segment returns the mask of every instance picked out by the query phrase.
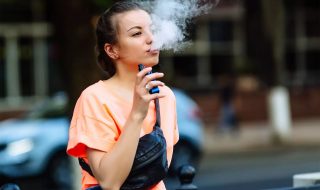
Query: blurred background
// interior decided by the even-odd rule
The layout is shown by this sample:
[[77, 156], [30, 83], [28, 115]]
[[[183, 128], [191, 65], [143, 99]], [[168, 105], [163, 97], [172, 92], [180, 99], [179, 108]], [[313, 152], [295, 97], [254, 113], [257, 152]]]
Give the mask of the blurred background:
[[[177, 101], [192, 102], [189, 107], [179, 108], [182, 120], [187, 122], [180, 124], [183, 148], [176, 152], [176, 164], [191, 163], [196, 167], [196, 176], [194, 182], [200, 189], [262, 189], [286, 187], [292, 186], [292, 175], [303, 173], [318, 172], [320, 168], [320, 31], [320, 0], [220, 0], [210, 13], [193, 19], [187, 30], [192, 44], [182, 52], [175, 53], [168, 51], [161, 52], [159, 69], [166, 74], [165, 83], [176, 90]], [[66, 159], [65, 148], [67, 137], [68, 119], [71, 115], [75, 102], [83, 89], [98, 80], [106, 77], [99, 69], [96, 63], [94, 29], [97, 16], [114, 1], [100, 0], [31, 0], [27, 1], [13, 0], [0, 0], [0, 158], [0, 185], [9, 182], [19, 183], [23, 189], [66, 189], [70, 188], [67, 184], [74, 180], [72, 162]], [[171, 190], [180, 185], [174, 173], [166, 182]], [[188, 126], [192, 119], [194, 126]], [[52, 180], [60, 184], [51, 184]], [[32, 151], [35, 158], [29, 155]]]

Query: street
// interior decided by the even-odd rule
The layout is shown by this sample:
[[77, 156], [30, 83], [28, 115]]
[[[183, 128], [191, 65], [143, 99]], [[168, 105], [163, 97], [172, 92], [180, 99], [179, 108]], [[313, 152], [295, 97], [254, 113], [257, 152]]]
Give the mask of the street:
[[[198, 187], [199, 190], [260, 190], [284, 187], [291, 187], [293, 182], [293, 175], [301, 173], [318, 172], [320, 171], [320, 147], [312, 147], [289, 148], [281, 148], [253, 151], [205, 154], [199, 167], [194, 180], [194, 184]], [[39, 177], [33, 178], [10, 181], [17, 183], [21, 188], [21, 190], [27, 190], [31, 189], [36, 190], [51, 189], [44, 185], [44, 181]], [[179, 187], [179, 183], [178, 179], [169, 179], [165, 180], [168, 190], [174, 190]]]
[[[193, 183], [201, 190], [253, 190], [268, 189], [284, 187], [291, 187], [293, 182], [293, 175], [301, 173], [318, 172], [320, 171], [320, 148], [316, 147], [307, 147], [303, 148], [280, 148], [272, 150], [264, 151], [263, 150], [252, 152], [231, 153], [206, 155], [203, 159], [200, 167], [197, 172]], [[178, 180], [167, 180], [168, 189], [174, 189], [179, 186]]]

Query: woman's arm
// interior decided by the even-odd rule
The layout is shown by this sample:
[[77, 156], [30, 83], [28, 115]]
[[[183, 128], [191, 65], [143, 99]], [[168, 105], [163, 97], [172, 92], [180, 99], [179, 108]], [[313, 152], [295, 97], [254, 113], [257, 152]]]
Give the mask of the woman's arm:
[[107, 153], [97, 150], [88, 148], [87, 152], [89, 163], [94, 174], [101, 187], [105, 190], [110, 189], [114, 189], [118, 190], [121, 186], [124, 181], [127, 177], [131, 169], [133, 162], [139, 139], [141, 126], [142, 122], [141, 119], [129, 118], [125, 127], [117, 142], [114, 146], [111, 151]]
[[114, 146], [108, 153], [93, 149], [88, 148], [87, 152], [89, 163], [97, 181], [104, 190], [118, 190], [126, 179], [131, 169], [139, 140], [142, 123], [147, 114], [150, 101], [155, 99], [164, 97], [164, 94], [160, 93], [154, 94], [149, 94], [145, 87], [148, 82], [150, 87], [165, 85], [159, 81], [152, 81], [163, 76], [163, 73], [154, 73], [146, 76], [147, 72], [151, 71], [151, 68], [146, 68], [137, 74], [135, 86], [134, 97], [132, 109], [127, 121], [126, 122], [122, 132], [117, 142]]

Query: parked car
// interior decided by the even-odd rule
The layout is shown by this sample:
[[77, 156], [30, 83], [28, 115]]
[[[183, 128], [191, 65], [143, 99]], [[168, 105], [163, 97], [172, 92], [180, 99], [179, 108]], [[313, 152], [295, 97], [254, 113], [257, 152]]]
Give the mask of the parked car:
[[69, 160], [66, 154], [66, 146], [68, 139], [68, 127], [69, 123], [67, 117], [64, 116], [67, 99], [64, 93], [59, 93], [54, 96], [38, 104], [29, 112], [21, 118], [14, 119], [10, 119], [0, 122], [0, 175], [11, 178], [21, 178], [37, 176], [42, 176], [50, 186], [55, 187], [58, 189], [67, 189], [70, 185], [71, 177], [70, 173], [71, 169]]
[[175, 145], [174, 150], [172, 161], [170, 168], [170, 174], [173, 175], [177, 174], [178, 169], [183, 165], [188, 164], [193, 165], [196, 169], [198, 165], [203, 151], [204, 136], [203, 131], [204, 124], [201, 119], [201, 111], [199, 107], [192, 98], [187, 95], [186, 93], [179, 89], [173, 88], [174, 93], [176, 98], [177, 114], [178, 125], [179, 131], [179, 142]]
[[[35, 176], [42, 176], [50, 186], [57, 187], [54, 189], [70, 189], [71, 174], [71, 167], [70, 160], [65, 151], [68, 140], [69, 121], [65, 114], [67, 102], [67, 98], [65, 94], [60, 92], [36, 106], [22, 118], [10, 119], [0, 122], [0, 175], [7, 177], [15, 178]], [[174, 150], [174, 154], [170, 170], [173, 175], [181, 165], [188, 163], [197, 166], [202, 151], [203, 137], [203, 125], [199, 116], [199, 108], [193, 100], [180, 90], [174, 89], [177, 102], [178, 123], [179, 129], [180, 139]]]

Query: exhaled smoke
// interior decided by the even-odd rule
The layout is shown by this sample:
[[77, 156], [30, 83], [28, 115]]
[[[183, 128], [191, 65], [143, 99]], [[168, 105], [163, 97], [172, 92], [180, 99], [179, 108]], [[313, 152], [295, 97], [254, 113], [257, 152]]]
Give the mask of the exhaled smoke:
[[153, 21], [153, 27], [154, 41], [152, 49], [167, 50], [171, 49], [175, 51], [179, 51], [183, 47], [186, 45], [186, 36], [188, 35], [186, 31], [188, 23], [190, 22], [192, 18], [205, 14], [212, 10], [212, 7], [217, 4], [218, 0], [213, 1], [216, 3], [209, 0], [205, 1], [193, 0], [156, 0], [151, 2], [147, 1], [139, 2], [145, 7], [149, 10]]

